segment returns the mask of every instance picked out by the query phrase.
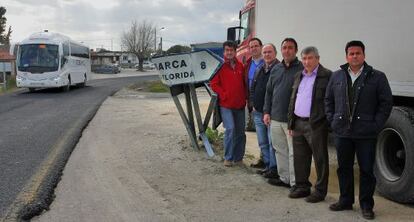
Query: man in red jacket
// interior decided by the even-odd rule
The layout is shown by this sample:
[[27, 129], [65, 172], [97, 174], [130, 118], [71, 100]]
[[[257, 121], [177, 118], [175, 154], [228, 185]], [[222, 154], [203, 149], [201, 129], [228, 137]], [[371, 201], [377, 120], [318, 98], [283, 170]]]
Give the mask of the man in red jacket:
[[225, 152], [224, 157], [224, 165], [229, 167], [236, 163], [242, 163], [245, 151], [246, 138], [245, 131], [245, 116], [244, 109], [246, 104], [247, 92], [243, 64], [238, 61], [236, 57], [236, 52], [237, 44], [232, 41], [227, 41], [223, 43], [224, 53], [224, 64], [211, 81], [211, 88], [218, 94], [220, 110], [224, 128], [225, 128], [224, 139], [224, 148]]

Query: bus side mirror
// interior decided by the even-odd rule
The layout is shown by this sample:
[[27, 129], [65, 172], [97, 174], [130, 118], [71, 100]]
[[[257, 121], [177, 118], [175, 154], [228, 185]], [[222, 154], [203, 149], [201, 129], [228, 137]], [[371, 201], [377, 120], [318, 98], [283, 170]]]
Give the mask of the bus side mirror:
[[237, 40], [236, 42], [236, 30], [242, 29], [243, 28], [239, 26], [237, 27], [231, 27], [227, 29], [227, 40], [234, 41], [238, 44], [240, 43], [240, 40]]

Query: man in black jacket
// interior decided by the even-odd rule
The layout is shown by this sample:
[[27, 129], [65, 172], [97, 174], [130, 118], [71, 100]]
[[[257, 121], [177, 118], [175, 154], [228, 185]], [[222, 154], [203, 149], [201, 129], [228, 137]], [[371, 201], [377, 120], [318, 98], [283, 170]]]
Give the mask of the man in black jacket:
[[341, 69], [333, 73], [327, 88], [325, 100], [325, 110], [328, 122], [335, 136], [335, 144], [337, 151], [338, 167], [337, 171], [340, 189], [340, 196], [338, 202], [329, 206], [332, 211], [351, 210], [354, 202], [354, 177], [353, 173], [354, 157], [356, 153], [360, 171], [359, 200], [363, 218], [372, 219], [375, 217], [373, 210], [374, 204], [373, 194], [375, 190], [376, 180], [373, 171], [377, 136], [388, 118], [392, 108], [392, 93], [387, 79], [384, 73], [374, 69], [365, 62], [365, 45], [360, 41], [352, 41], [346, 44], [345, 50], [346, 54], [347, 64], [341, 66]]
[[287, 114], [295, 74], [303, 69], [303, 65], [298, 59], [296, 55], [298, 50], [298, 46], [296, 40], [292, 38], [285, 38], [281, 44], [281, 53], [283, 58], [282, 62], [276, 65], [274, 70], [270, 76], [266, 88], [265, 102], [263, 110], [264, 116], [263, 120], [265, 124], [271, 127], [271, 138], [273, 147], [276, 153], [276, 159], [279, 178], [270, 178], [268, 181], [269, 184], [277, 186], [294, 187], [295, 181], [293, 154], [293, 150], [291, 138], [288, 134], [287, 123]]
[[265, 165], [266, 166], [264, 170], [258, 170], [258, 173], [263, 175], [266, 178], [278, 178], [279, 176], [277, 170], [275, 152], [271, 144], [270, 138], [270, 131], [269, 127], [264, 124], [263, 119], [263, 109], [266, 90], [266, 86], [270, 76], [275, 70], [275, 65], [279, 63], [276, 57], [276, 47], [272, 44], [267, 44], [263, 47], [262, 51], [264, 62], [256, 71], [250, 88], [249, 105], [253, 108], [252, 114], [255, 125], [257, 137], [258, 142]]

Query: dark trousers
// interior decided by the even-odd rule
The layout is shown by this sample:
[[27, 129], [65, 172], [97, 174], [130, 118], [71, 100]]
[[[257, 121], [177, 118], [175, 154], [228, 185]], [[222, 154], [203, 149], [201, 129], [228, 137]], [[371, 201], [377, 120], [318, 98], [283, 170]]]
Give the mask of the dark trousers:
[[327, 195], [327, 191], [329, 174], [329, 161], [327, 147], [327, 138], [328, 132], [326, 127], [320, 127], [320, 129], [312, 130], [308, 121], [297, 119], [295, 122], [295, 129], [294, 127], [292, 142], [293, 140], [295, 179], [296, 177], [296, 187], [304, 189], [309, 189], [313, 185], [309, 182], [309, 178], [311, 169], [312, 156], [313, 157], [317, 175], [317, 179], [315, 185], [315, 191], [317, 195], [324, 197]]
[[335, 137], [335, 143], [337, 152], [338, 166], [337, 171], [340, 189], [340, 197], [339, 202], [346, 205], [350, 205], [354, 203], [354, 177], [353, 170], [355, 154], [356, 154], [360, 172], [359, 197], [360, 207], [363, 209], [372, 209], [374, 206], [374, 201], [373, 196], [376, 184], [376, 180], [373, 169], [375, 158], [376, 139], [356, 139]]

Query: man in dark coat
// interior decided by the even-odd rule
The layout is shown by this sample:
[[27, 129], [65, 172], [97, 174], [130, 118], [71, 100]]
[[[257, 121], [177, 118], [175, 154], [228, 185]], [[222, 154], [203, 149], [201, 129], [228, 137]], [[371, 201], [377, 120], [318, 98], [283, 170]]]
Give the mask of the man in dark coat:
[[325, 108], [327, 119], [335, 136], [335, 144], [337, 152], [338, 166], [337, 172], [339, 181], [340, 191], [339, 202], [330, 205], [331, 211], [351, 210], [354, 202], [354, 177], [353, 172], [354, 158], [356, 154], [360, 171], [359, 199], [362, 215], [365, 219], [374, 219], [375, 216], [373, 211], [374, 203], [373, 195], [375, 190], [376, 180], [373, 170], [377, 137], [389, 116], [392, 108], [392, 93], [387, 78], [383, 72], [376, 70], [365, 62], [365, 45], [360, 41], [351, 41], [345, 46], [346, 58], [348, 63], [341, 66], [341, 69], [333, 73], [327, 88], [325, 102]]

